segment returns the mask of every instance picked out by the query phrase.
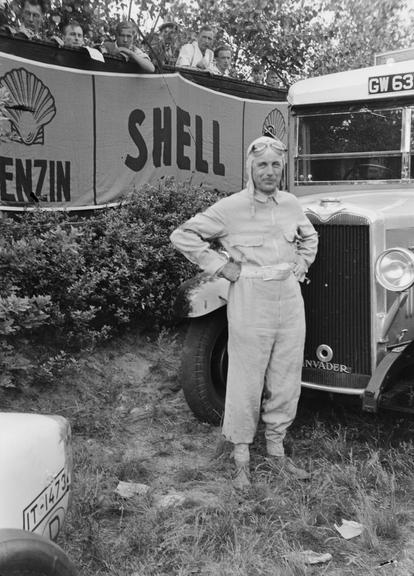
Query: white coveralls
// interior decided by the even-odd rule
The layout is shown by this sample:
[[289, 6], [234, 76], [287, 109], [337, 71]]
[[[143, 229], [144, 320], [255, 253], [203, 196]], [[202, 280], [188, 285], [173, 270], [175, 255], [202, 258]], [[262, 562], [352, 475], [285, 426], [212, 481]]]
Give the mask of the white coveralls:
[[[173, 232], [171, 239], [176, 248], [190, 260], [211, 274], [218, 273], [226, 262], [223, 256], [210, 248], [210, 240], [217, 239], [234, 260], [241, 263], [240, 279], [230, 285], [227, 310], [229, 328], [228, 351], [229, 359], [223, 433], [228, 440], [235, 444], [250, 444], [253, 440], [262, 407], [262, 418], [265, 423], [265, 434], [268, 453], [275, 456], [284, 456], [283, 440], [287, 428], [295, 417], [300, 392], [305, 332], [304, 306], [299, 284], [316, 255], [318, 241], [316, 231], [305, 215], [296, 197], [290, 193], [278, 190], [269, 196], [248, 188], [219, 201], [202, 213], [196, 215]], [[301, 264], [300, 278], [296, 277], [292, 271], [296, 263]]]

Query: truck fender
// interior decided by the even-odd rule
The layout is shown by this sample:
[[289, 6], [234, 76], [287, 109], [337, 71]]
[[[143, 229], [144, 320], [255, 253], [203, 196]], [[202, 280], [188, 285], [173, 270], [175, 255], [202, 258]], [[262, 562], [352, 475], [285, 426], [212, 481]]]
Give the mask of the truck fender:
[[228, 291], [230, 282], [224, 278], [219, 278], [203, 272], [186, 281], [180, 286], [175, 303], [175, 310], [178, 317], [183, 318], [194, 318], [206, 315], [226, 305], [227, 303]]
[[377, 412], [380, 395], [386, 390], [388, 386], [392, 384], [394, 377], [404, 368], [411, 364], [414, 365], [414, 340], [408, 344], [397, 346], [391, 349], [381, 361], [373, 374], [364, 393], [362, 401], [362, 406], [363, 410], [371, 412]]

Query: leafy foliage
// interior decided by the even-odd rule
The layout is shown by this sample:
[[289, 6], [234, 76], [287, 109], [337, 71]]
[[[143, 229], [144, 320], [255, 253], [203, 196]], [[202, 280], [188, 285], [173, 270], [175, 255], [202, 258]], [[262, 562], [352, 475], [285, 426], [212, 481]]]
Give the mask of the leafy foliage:
[[[313, 1], [269, 0], [171, 0], [49, 0], [48, 16], [46, 26], [48, 35], [57, 33], [61, 24], [69, 19], [79, 20], [84, 26], [89, 43], [96, 43], [112, 35], [118, 21], [132, 14], [139, 26], [141, 40], [148, 39], [150, 44], [153, 33], [163, 21], [176, 21], [180, 26], [179, 40], [183, 43], [195, 37], [200, 26], [209, 23], [217, 29], [216, 46], [223, 42], [232, 45], [235, 74], [248, 78], [254, 65], [263, 65], [268, 70], [273, 70], [279, 79], [280, 85], [286, 86], [301, 78], [371, 65], [375, 53], [407, 47], [414, 43], [413, 11], [405, 0], [342, 0], [317, 0]], [[9, 5], [18, 17], [18, 0], [10, 0]]]
[[314, 54], [312, 69], [314, 74], [324, 74], [339, 71], [359, 68], [374, 64], [374, 54], [408, 47], [414, 43], [413, 26], [413, 10], [407, 8], [406, 4], [400, 0], [375, 0], [368, 3], [363, 0], [345, 0], [339, 3], [334, 0], [324, 2], [325, 13], [329, 18], [330, 25], [328, 29], [323, 30]]
[[[170, 325], [174, 322], [174, 303], [178, 286], [195, 271], [191, 265], [173, 249], [168, 235], [182, 222], [217, 199], [218, 193], [184, 184], [177, 184], [172, 180], [162, 181], [156, 186], [147, 186], [133, 193], [121, 207], [75, 223], [70, 221], [67, 215], [39, 212], [24, 214], [20, 221], [0, 220], [0, 351], [4, 352], [0, 364], [6, 375], [16, 371], [9, 357], [14, 351], [22, 350], [26, 342], [36, 342], [36, 353], [27, 366], [39, 366], [61, 350], [75, 351], [105, 340], [132, 326], [152, 329]], [[9, 386], [13, 380], [9, 378], [2, 383]]]
[[401, 0], [345, 0], [341, 2], [334, 0], [318, 0], [314, 2], [293, 2], [289, 0], [211, 0], [188, 3], [184, 0], [175, 0], [171, 5], [169, 16], [184, 24], [185, 28], [195, 32], [201, 24], [207, 22], [217, 27], [217, 44], [222, 38], [233, 47], [235, 65], [241, 76], [247, 75], [254, 64], [264, 64], [267, 69], [272, 69], [278, 76], [281, 84], [287, 86], [300, 78], [372, 65], [374, 53], [406, 47], [413, 43], [413, 14]]

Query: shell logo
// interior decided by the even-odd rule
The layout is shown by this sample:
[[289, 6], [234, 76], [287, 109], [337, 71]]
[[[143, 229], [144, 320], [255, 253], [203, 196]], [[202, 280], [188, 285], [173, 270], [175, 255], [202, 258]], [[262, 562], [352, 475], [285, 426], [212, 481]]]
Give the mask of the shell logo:
[[10, 71], [0, 78], [0, 88], [5, 88], [9, 96], [9, 100], [6, 106], [6, 114], [16, 134], [16, 140], [21, 142], [26, 145], [39, 144], [44, 144], [44, 126], [51, 122], [56, 114], [56, 110], [55, 101], [48, 87], [38, 78], [32, 73], [22, 68], [18, 68]]
[[282, 113], [275, 107], [266, 117], [263, 124], [262, 133], [264, 135], [272, 137], [276, 137], [286, 144], [286, 125], [285, 120]]

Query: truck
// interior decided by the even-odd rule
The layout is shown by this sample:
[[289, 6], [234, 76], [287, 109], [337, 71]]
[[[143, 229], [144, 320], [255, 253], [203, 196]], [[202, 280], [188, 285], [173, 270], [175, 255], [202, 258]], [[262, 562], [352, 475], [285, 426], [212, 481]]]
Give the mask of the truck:
[[[405, 60], [302, 80], [292, 85], [288, 93], [288, 191], [297, 196], [319, 235], [318, 254], [302, 287], [306, 313], [307, 330], [302, 373], [302, 388], [358, 401], [363, 411], [376, 412], [383, 408], [414, 414], [414, 85], [414, 60]], [[202, 273], [183, 284], [177, 302], [178, 309], [188, 323], [182, 357], [180, 380], [189, 406], [200, 420], [217, 424], [221, 422], [225, 402], [227, 361], [227, 328], [226, 305], [228, 281]]]

